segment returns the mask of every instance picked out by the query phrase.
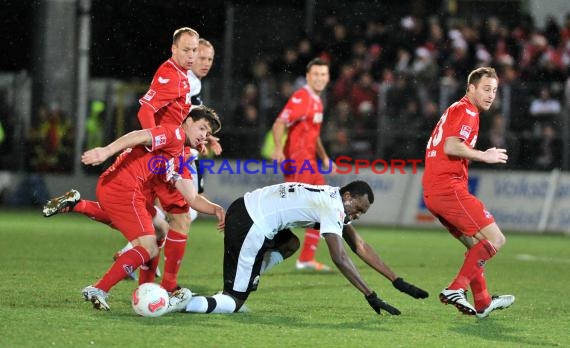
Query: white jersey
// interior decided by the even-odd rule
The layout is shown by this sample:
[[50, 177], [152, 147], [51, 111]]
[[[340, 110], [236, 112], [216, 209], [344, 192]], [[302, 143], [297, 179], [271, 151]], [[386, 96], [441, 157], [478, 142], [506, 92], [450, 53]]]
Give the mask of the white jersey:
[[267, 238], [272, 240], [279, 230], [298, 227], [313, 227], [316, 223], [320, 224], [320, 233], [335, 233], [342, 237], [342, 232], [345, 216], [344, 208], [339, 188], [326, 185], [311, 185], [302, 183], [288, 182], [264, 187], [245, 194], [244, 199], [246, 208], [254, 223], [260, 226]]
[[190, 86], [190, 95], [193, 96], [199, 95], [201, 91], [201, 80], [191, 71], [193, 70], [188, 70], [188, 73], [187, 73]]
[[191, 71], [193, 70], [188, 70], [188, 71], [187, 75], [190, 86], [191, 106], [191, 108], [194, 107], [198, 106], [203, 105], [203, 102], [200, 95], [201, 91], [202, 84], [200, 79]]

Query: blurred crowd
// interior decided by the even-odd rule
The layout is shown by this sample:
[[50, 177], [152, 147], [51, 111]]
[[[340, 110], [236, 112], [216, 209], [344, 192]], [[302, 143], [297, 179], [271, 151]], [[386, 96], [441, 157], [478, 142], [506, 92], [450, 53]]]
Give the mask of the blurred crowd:
[[549, 17], [544, 28], [537, 28], [531, 17], [523, 16], [515, 23], [506, 23], [493, 17], [482, 20], [467, 20], [449, 17], [420, 18], [409, 16], [391, 21], [377, 20], [354, 26], [347, 25], [334, 16], [325, 17], [312, 36], [301, 37], [281, 52], [266, 52], [252, 62], [234, 117], [234, 129], [241, 129], [237, 149], [254, 151], [260, 148], [263, 137], [293, 91], [304, 84], [305, 67], [308, 61], [318, 55], [331, 63], [331, 82], [325, 96], [325, 121], [322, 137], [331, 156], [346, 155], [356, 158], [423, 158], [425, 145], [430, 133], [444, 110], [452, 103], [464, 95], [468, 72], [479, 66], [496, 67], [500, 77], [499, 91], [492, 109], [482, 116], [477, 148], [506, 147], [509, 151], [511, 168], [547, 170], [562, 167], [562, 140], [570, 136], [563, 133], [563, 118], [564, 102], [570, 100], [570, 12], [561, 25]]
[[[272, 124], [292, 93], [304, 84], [305, 66], [312, 58], [321, 57], [331, 63], [331, 81], [324, 94], [325, 118], [321, 136], [332, 158], [342, 155], [363, 159], [388, 158], [423, 158], [425, 145], [434, 126], [443, 112], [450, 104], [463, 96], [468, 72], [479, 66], [491, 66], [497, 69], [500, 79], [497, 97], [490, 111], [482, 115], [477, 148], [483, 149], [492, 146], [508, 148], [509, 153], [509, 168], [547, 170], [562, 167], [564, 150], [570, 138], [567, 116], [570, 97], [570, 12], [562, 24], [548, 18], [544, 27], [537, 27], [530, 16], [521, 16], [518, 20], [507, 22], [493, 16], [475, 21], [446, 16], [392, 18], [351, 25], [331, 15], [319, 20], [312, 35], [305, 35], [278, 51], [269, 50], [253, 57], [245, 75], [239, 82], [241, 90], [233, 105], [231, 117], [224, 116], [222, 139], [225, 157], [260, 157]], [[70, 172], [73, 166], [73, 144], [75, 136], [73, 124], [56, 105], [42, 107], [36, 113], [25, 143], [25, 169], [40, 172]], [[86, 147], [98, 146], [114, 138], [115, 105], [106, 110], [102, 102], [92, 101], [86, 124]], [[13, 168], [14, 134], [14, 118], [9, 111], [5, 95], [0, 95], [0, 167], [6, 169]], [[124, 131], [138, 128], [135, 117], [123, 117], [134, 123], [125, 125]], [[135, 115], [138, 105], [134, 99], [133, 106], [127, 110], [127, 115]]]

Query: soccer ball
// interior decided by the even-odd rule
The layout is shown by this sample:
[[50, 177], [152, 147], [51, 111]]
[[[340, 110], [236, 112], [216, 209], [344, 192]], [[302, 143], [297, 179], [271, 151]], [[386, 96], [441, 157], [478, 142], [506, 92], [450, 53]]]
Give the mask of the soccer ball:
[[169, 297], [167, 291], [160, 285], [153, 283], [144, 283], [137, 287], [133, 293], [132, 298], [132, 309], [138, 314], [145, 317], [157, 317], [166, 313], [169, 303]]

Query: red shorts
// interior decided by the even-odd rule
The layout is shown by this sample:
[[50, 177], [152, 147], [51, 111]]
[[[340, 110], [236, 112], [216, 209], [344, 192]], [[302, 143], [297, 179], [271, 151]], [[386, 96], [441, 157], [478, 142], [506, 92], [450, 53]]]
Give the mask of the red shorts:
[[103, 178], [98, 181], [96, 192], [97, 198], [101, 206], [108, 215], [114, 227], [120, 231], [125, 237], [129, 241], [148, 235], [155, 235], [155, 232], [152, 221], [152, 217], [147, 208], [146, 198], [142, 190], [138, 187]]
[[[295, 168], [288, 166], [284, 167], [285, 171], [293, 173], [289, 174], [284, 173], [284, 178], [286, 182], [297, 182], [315, 185], [324, 185], [326, 182], [323, 174], [319, 172], [316, 161], [310, 161], [310, 169], [308, 166], [303, 169], [304, 160], [295, 160], [294, 164], [293, 164]], [[321, 169], [322, 172], [325, 169]]]
[[424, 201], [427, 207], [430, 211], [448, 230], [453, 236], [457, 238], [464, 234], [469, 236], [473, 236], [485, 227], [495, 222], [494, 218], [485, 208], [481, 201], [480, 201], [466, 190], [457, 190], [451, 193], [447, 194], [428, 195], [424, 193]]
[[151, 189], [154, 191], [154, 196], [159, 198], [162, 207], [167, 213], [174, 214], [184, 214], [188, 213], [190, 209], [190, 205], [184, 198], [182, 194], [175, 188], [166, 183], [162, 182], [155, 181]]

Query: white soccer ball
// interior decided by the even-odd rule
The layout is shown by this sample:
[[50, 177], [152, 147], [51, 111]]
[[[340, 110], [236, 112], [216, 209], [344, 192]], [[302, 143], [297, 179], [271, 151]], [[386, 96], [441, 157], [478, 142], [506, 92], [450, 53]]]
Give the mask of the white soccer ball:
[[167, 291], [160, 285], [153, 283], [143, 283], [134, 290], [132, 297], [132, 307], [137, 314], [146, 317], [157, 317], [166, 313], [169, 303], [169, 297]]

